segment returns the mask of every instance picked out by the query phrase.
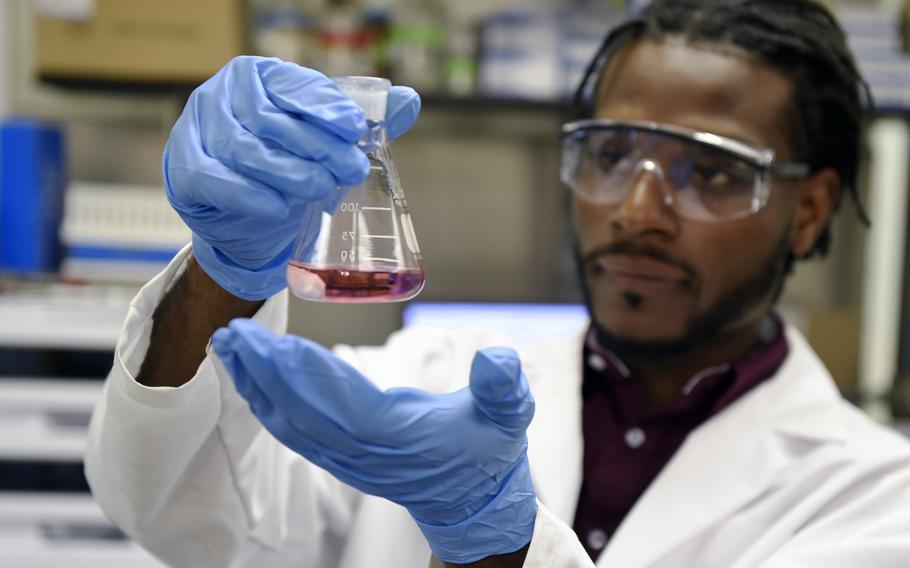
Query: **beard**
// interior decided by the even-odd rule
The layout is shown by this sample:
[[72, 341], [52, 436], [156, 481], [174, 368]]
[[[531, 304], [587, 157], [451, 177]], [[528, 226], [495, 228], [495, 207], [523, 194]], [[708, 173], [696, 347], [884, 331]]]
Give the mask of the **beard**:
[[[786, 277], [791, 272], [794, 261], [787, 238], [789, 231], [785, 231], [782, 238], [775, 248], [770, 258], [753, 275], [727, 292], [706, 310], [689, 321], [682, 336], [671, 340], [644, 340], [627, 338], [604, 327], [597, 321], [585, 272], [586, 259], [582, 256], [576, 241], [575, 250], [576, 267], [584, 300], [599, 344], [626, 361], [640, 360], [663, 361], [677, 357], [718, 337], [736, 326], [753, 309], [770, 299], [770, 305], [774, 305], [780, 297]], [[626, 293], [626, 300], [631, 304], [642, 303], [642, 298], [636, 294]]]

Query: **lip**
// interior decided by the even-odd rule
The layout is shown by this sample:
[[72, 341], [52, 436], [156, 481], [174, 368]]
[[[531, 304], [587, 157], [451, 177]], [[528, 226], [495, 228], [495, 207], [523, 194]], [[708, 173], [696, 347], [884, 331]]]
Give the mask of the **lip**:
[[615, 254], [603, 256], [594, 261], [595, 270], [601, 271], [608, 276], [629, 281], [645, 283], [684, 284], [689, 278], [687, 273], [679, 267], [670, 264], [645, 257]]

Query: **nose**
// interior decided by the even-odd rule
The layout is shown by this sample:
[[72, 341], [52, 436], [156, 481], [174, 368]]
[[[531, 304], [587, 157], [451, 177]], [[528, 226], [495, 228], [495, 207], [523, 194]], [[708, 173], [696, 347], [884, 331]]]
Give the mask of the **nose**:
[[630, 185], [624, 199], [614, 211], [611, 220], [615, 227], [628, 234], [639, 235], [650, 232], [657, 232], [672, 235], [677, 231], [678, 221], [673, 209], [673, 199], [661, 168], [654, 160], [644, 160], [638, 164], [634, 174], [629, 181]]

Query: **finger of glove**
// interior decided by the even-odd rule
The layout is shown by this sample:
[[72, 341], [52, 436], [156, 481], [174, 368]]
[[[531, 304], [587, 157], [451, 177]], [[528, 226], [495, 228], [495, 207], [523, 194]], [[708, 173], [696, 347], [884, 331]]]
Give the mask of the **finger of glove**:
[[165, 187], [168, 199], [178, 212], [192, 217], [212, 209], [260, 219], [282, 219], [287, 216], [287, 203], [280, 193], [262, 183], [239, 174], [205, 153], [198, 140], [198, 133], [188, 131], [180, 125], [189, 121], [182, 115], [165, 147], [162, 167]]
[[294, 393], [323, 417], [364, 443], [377, 439], [382, 440], [387, 420], [393, 419], [391, 415], [383, 413], [385, 406], [385, 396], [375, 385], [352, 366], [327, 349], [311, 341], [302, 338], [288, 337], [286, 341], [277, 344], [274, 353], [277, 367], [285, 374], [300, 377], [294, 384]]
[[[352, 367], [321, 346], [305, 339], [292, 336], [277, 337], [252, 320], [237, 319], [231, 322], [229, 329], [233, 332], [231, 348], [249, 370], [249, 376], [279, 409], [288, 408], [288, 414], [300, 429], [321, 437], [326, 444], [339, 433], [359, 435], [364, 431], [363, 417], [370, 414], [371, 408], [378, 408], [383, 393]], [[344, 440], [332, 440], [338, 444]]]
[[304, 159], [256, 136], [237, 124], [231, 136], [224, 136], [212, 141], [212, 145], [207, 148], [207, 153], [218, 157], [221, 162], [229, 168], [248, 178], [255, 180], [281, 193], [309, 200], [319, 200], [333, 192], [340, 183], [356, 183], [369, 168], [369, 162], [360, 150], [351, 146], [345, 147], [359, 156], [360, 163], [349, 165], [339, 172], [345, 177], [339, 178], [338, 164], [333, 165], [336, 171], [330, 170], [328, 162], [317, 159]]
[[[214, 349], [230, 372], [238, 393], [245, 398], [254, 414], [270, 433], [286, 446], [322, 467], [335, 463], [338, 458], [362, 452], [362, 448], [347, 437], [345, 433], [305, 405], [281, 385], [295, 378], [282, 375], [275, 366], [273, 357], [274, 345], [286, 339], [276, 336], [251, 320], [235, 319], [225, 328], [220, 328], [213, 336], [212, 340]], [[263, 388], [265, 384], [275, 388]]]
[[[193, 166], [171, 166], [167, 168], [167, 189], [168, 197], [177, 212], [186, 217], [197, 218], [202, 214], [215, 210], [267, 221], [277, 221], [286, 218], [288, 213], [288, 204], [275, 190], [259, 182], [240, 175], [223, 164], [213, 160], [205, 164], [197, 164]], [[177, 197], [174, 186], [184, 186], [182, 192], [191, 194], [189, 201], [184, 194]], [[186, 185], [192, 185], [192, 189], [186, 190]]]
[[387, 103], [386, 118], [387, 133], [390, 140], [394, 140], [407, 132], [414, 124], [419, 114], [421, 107], [421, 100], [419, 95], [414, 89], [404, 86], [392, 86], [389, 92]]
[[362, 109], [333, 82], [320, 72], [291, 63], [269, 60], [257, 64], [261, 85], [268, 99], [278, 108], [285, 112], [298, 116], [349, 143], [355, 143], [366, 129], [366, 124]]
[[[265, 394], [251, 378], [248, 368], [241, 359], [233, 345], [233, 332], [227, 327], [221, 327], [212, 336], [212, 346], [231, 376], [237, 391], [249, 404], [254, 413], [261, 421], [274, 413], [274, 406]], [[260, 367], [259, 372], [263, 372]]]
[[231, 321], [227, 327], [219, 329], [212, 337], [213, 347], [231, 374], [237, 390], [250, 404], [256, 415], [267, 429], [287, 446], [296, 451], [313, 451], [306, 434], [302, 434], [294, 427], [298, 413], [306, 415], [309, 420], [313, 415], [287, 390], [280, 388], [283, 383], [294, 378], [285, 376], [277, 369], [273, 356], [274, 345], [282, 339], [252, 320], [239, 318]]
[[[317, 162], [331, 172], [339, 185], [355, 185], [362, 182], [369, 170], [369, 162], [364, 153], [351, 141], [340, 136], [320, 123], [315, 123], [306, 117], [293, 115], [273, 105], [262, 85], [254, 83], [243, 85], [254, 92], [243, 97], [237, 96], [232, 99], [232, 117], [226, 120], [235, 120], [236, 130], [229, 137], [217, 132], [218, 126], [211, 129], [216, 134], [207, 141], [210, 146], [230, 146], [240, 134], [236, 129], [243, 129], [255, 136], [267, 149], [278, 148], [310, 161]], [[348, 113], [359, 113], [362, 120], [362, 111], [352, 103]], [[236, 160], [237, 152], [228, 148], [223, 152]], [[260, 100], [258, 104], [250, 105], [248, 99]]]
[[472, 363], [469, 386], [477, 407], [480, 412], [507, 432], [522, 433], [526, 430], [533, 417], [535, 405], [526, 376], [522, 372], [519, 357], [513, 349], [500, 347], [483, 349], [476, 353]]
[[211, 220], [198, 223], [198, 227], [194, 229], [194, 235], [215, 248], [216, 258], [210, 259], [224, 264], [226, 268], [240, 268], [251, 272], [250, 278], [263, 278], [266, 273], [279, 271], [284, 275], [287, 263], [293, 251], [292, 245], [300, 229], [301, 217], [295, 217], [295, 212], [300, 211], [298, 204], [292, 204], [286, 219], [268, 221], [252, 220], [247, 216], [232, 214], [215, 214]]
[[198, 121], [193, 110], [199, 103], [191, 101], [175, 125], [163, 152], [162, 173], [167, 196], [174, 208], [180, 213], [191, 217], [212, 209], [233, 212], [256, 218], [279, 219], [286, 215], [286, 205], [283, 199], [273, 191], [265, 187], [256, 187], [256, 183], [246, 179], [204, 152]]

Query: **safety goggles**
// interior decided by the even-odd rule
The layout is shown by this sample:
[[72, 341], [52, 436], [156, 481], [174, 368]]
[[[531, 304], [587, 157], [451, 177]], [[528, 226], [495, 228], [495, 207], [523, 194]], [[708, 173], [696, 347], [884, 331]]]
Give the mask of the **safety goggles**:
[[805, 178], [809, 173], [809, 166], [802, 163], [774, 162], [774, 150], [759, 148], [725, 137], [675, 126], [648, 122], [635, 122], [590, 119], [566, 123], [562, 129], [562, 153], [561, 176], [563, 182], [581, 200], [602, 205], [617, 205], [625, 199], [631, 186], [640, 175], [651, 174], [660, 182], [665, 204], [672, 207], [682, 216], [699, 221], [720, 222], [735, 220], [757, 213], [766, 205], [772, 178], [793, 180]]

